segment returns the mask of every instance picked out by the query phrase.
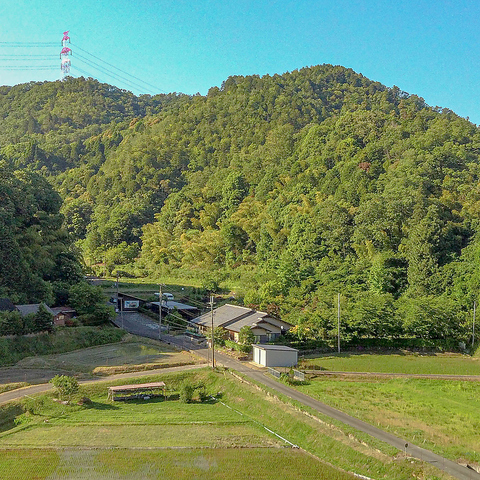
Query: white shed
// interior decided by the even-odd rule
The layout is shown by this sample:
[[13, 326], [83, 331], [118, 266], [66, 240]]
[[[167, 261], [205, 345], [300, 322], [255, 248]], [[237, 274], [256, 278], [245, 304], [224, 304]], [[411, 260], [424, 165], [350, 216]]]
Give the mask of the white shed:
[[298, 362], [298, 350], [282, 345], [271, 345], [253, 344], [253, 361], [266, 367], [290, 367], [295, 366]]

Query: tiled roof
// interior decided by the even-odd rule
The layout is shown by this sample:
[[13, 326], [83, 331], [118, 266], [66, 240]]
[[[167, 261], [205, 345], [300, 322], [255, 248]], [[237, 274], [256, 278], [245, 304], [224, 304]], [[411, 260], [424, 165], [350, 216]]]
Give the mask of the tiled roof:
[[[26, 305], [16, 305], [17, 308], [20, 312], [22, 316], [25, 316], [29, 314], [36, 314], [38, 311], [41, 304], [30, 304]], [[43, 304], [51, 315], [53, 316], [56, 314], [47, 305]]]
[[[214, 310], [213, 321], [214, 328], [219, 327], [224, 327], [228, 324], [237, 321], [246, 316], [251, 315], [255, 311], [249, 308], [226, 304]], [[210, 327], [212, 322], [211, 317], [211, 312], [208, 312], [192, 320], [195, 323], [202, 326]]]

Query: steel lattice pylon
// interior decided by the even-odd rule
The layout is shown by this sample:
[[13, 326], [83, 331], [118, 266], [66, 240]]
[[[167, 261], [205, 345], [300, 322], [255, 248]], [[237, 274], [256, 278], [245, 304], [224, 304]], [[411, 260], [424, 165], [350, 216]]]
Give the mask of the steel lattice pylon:
[[71, 62], [70, 58], [72, 51], [68, 46], [67, 48], [67, 43], [70, 43], [69, 30], [63, 33], [62, 45], [62, 49], [60, 54], [61, 64], [61, 70], [62, 80], [64, 80], [70, 73]]

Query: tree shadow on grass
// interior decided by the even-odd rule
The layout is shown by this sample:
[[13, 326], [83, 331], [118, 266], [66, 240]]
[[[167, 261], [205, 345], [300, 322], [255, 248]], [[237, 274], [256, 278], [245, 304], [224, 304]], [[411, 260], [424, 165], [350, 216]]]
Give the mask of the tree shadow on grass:
[[119, 407], [109, 403], [96, 402], [93, 401], [85, 406], [86, 408], [100, 410], [117, 410], [120, 408]]
[[19, 405], [13, 404], [14, 405], [9, 405], [4, 408], [1, 412], [0, 421], [0, 433], [7, 431], [15, 427], [15, 418], [25, 412]]

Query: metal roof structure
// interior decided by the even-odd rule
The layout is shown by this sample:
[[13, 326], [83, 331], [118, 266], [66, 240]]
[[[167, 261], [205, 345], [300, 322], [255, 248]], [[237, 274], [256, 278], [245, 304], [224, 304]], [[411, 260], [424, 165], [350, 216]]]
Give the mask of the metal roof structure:
[[[213, 324], [214, 328], [221, 327], [233, 332], [239, 332], [242, 327], [247, 326], [261, 328], [268, 332], [275, 333], [280, 333], [282, 330], [282, 325], [287, 331], [291, 326], [289, 323], [272, 317], [267, 313], [257, 311], [249, 308], [228, 304], [219, 307], [213, 311]], [[200, 327], [211, 327], [212, 322], [211, 311], [191, 320]]]

